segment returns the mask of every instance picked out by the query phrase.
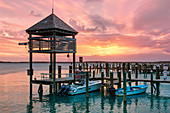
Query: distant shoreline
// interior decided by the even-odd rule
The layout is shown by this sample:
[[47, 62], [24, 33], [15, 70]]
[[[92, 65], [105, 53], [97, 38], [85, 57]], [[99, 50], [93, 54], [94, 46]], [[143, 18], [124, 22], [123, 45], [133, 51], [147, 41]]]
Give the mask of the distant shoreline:
[[[145, 61], [127, 61], [124, 63], [170, 63], [170, 61], [149, 61], [151, 62]], [[125, 61], [85, 61], [82, 63], [122, 63]], [[28, 62], [23, 61], [19, 62], [5, 61], [0, 61], [0, 63], [30, 63]], [[49, 63], [51, 62], [43, 61], [33, 61], [33, 63]], [[72, 62], [64, 62], [60, 61], [62, 62], [55, 62], [58, 63], [74, 63]], [[80, 62], [75, 62], [78, 63]]]

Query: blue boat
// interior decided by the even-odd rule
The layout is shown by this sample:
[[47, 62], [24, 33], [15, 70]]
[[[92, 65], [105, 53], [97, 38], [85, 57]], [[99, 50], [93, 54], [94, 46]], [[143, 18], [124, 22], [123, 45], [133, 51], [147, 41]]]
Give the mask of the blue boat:
[[[149, 85], [138, 85], [136, 86], [127, 86], [126, 90], [126, 94], [127, 96], [140, 94], [143, 93], [145, 93], [147, 89], [147, 86]], [[115, 92], [115, 95], [118, 96], [123, 96], [123, 88], [116, 89], [119, 90]]]

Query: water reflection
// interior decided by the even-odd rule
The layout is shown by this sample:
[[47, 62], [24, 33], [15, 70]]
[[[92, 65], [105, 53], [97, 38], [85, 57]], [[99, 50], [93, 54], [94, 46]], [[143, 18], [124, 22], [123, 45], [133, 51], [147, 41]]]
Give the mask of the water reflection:
[[[153, 109], [155, 109], [160, 112], [162, 110], [167, 110], [168, 103], [169, 99], [168, 101], [162, 97], [160, 97], [153, 95], [154, 94], [149, 95], [146, 93], [138, 95], [132, 96], [127, 96], [127, 103], [124, 103], [122, 97], [113, 97], [107, 94], [104, 94], [100, 92], [92, 92], [94, 93], [89, 93], [89, 98], [86, 98], [86, 94], [84, 94], [73, 96], [56, 96], [54, 95], [42, 96], [42, 98], [33, 98], [33, 100], [30, 100], [29, 104], [27, 106], [27, 113], [32, 113], [32, 111], [47, 112], [51, 112], [55, 113], [62, 112], [71, 112], [75, 113], [80, 112], [87, 112], [85, 113], [94, 112], [111, 112], [109, 113], [116, 112], [121, 112], [126, 113], [131, 111], [138, 112], [139, 112], [141, 108], [144, 112], [146, 110], [142, 108], [145, 107], [149, 111], [153, 111]], [[164, 100], [163, 102], [160, 100]], [[143, 107], [140, 106], [142, 105]], [[148, 108], [149, 106], [149, 110]]]

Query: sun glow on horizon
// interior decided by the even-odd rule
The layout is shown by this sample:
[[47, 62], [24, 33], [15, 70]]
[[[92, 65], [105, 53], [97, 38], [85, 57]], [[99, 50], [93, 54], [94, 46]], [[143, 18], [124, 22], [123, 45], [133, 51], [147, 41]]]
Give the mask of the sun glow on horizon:
[[100, 46], [96, 46], [82, 45], [78, 45], [78, 50], [77, 54], [80, 55], [85, 55], [89, 56], [96, 55], [102, 56], [113, 55], [117, 55], [124, 54], [130, 49], [127, 47], [125, 47], [111, 46], [104, 47]]

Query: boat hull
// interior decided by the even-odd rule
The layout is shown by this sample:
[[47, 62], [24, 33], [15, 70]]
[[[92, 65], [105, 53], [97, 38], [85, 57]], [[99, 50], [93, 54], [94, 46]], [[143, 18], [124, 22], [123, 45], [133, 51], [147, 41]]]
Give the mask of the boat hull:
[[[145, 93], [147, 89], [147, 85], [139, 85], [137, 86], [131, 86], [133, 87], [128, 86], [126, 92], [127, 97], [128, 96], [133, 95], [137, 95], [143, 93]], [[115, 95], [118, 96], [123, 96], [123, 89], [122, 88], [116, 92]]]

